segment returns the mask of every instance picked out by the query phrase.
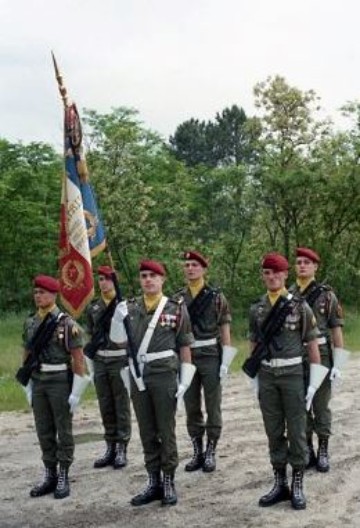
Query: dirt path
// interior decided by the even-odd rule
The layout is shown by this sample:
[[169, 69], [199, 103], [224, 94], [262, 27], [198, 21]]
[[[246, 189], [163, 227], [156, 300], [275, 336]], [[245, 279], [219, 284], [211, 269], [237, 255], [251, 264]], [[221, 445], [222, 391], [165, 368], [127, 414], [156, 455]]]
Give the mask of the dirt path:
[[184, 415], [179, 415], [177, 428], [180, 463], [176, 478], [179, 501], [177, 507], [163, 508], [157, 502], [140, 508], [132, 508], [129, 499], [142, 488], [145, 482], [143, 460], [136, 422], [133, 426], [133, 438], [129, 447], [129, 466], [123, 470], [115, 471], [111, 468], [96, 471], [92, 467], [93, 459], [102, 452], [101, 426], [97, 406], [91, 403], [80, 410], [74, 421], [76, 440], [76, 460], [71, 471], [71, 497], [57, 502], [51, 495], [34, 500], [29, 497], [29, 490], [41, 474], [40, 454], [31, 413], [3, 413], [0, 417], [0, 485], [0, 528], [85, 528], [146, 527], [197, 528], [201, 527], [280, 528], [360, 528], [360, 522], [360, 354], [356, 354], [346, 367], [343, 384], [332, 400], [334, 419], [334, 435], [331, 440], [331, 472], [325, 475], [312, 471], [306, 474], [305, 490], [308, 501], [307, 511], [293, 512], [288, 502], [266, 509], [257, 507], [258, 496], [267, 491], [272, 482], [266, 442], [260, 412], [247, 383], [242, 375], [232, 376], [224, 390], [224, 432], [218, 451], [218, 468], [215, 473], [207, 475], [201, 472], [190, 474], [184, 472], [183, 467], [192, 452], [186, 433]]

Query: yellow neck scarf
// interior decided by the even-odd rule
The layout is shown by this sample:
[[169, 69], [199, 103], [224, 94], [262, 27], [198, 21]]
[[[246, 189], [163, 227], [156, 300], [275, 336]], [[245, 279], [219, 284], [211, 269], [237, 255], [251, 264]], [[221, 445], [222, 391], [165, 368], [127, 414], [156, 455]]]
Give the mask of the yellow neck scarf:
[[273, 306], [281, 294], [282, 295], [287, 295], [288, 292], [286, 288], [284, 287], [279, 290], [275, 291], [269, 291], [268, 289], [267, 293], [269, 300], [272, 306]]
[[300, 278], [297, 278], [296, 283], [299, 287], [300, 288], [300, 292], [303, 292], [315, 278], [314, 275], [313, 277], [304, 279]]
[[191, 294], [192, 298], [195, 298], [204, 286], [205, 282], [204, 278], [202, 277], [199, 278], [188, 282], [188, 284]]
[[56, 308], [56, 304], [55, 303], [50, 306], [46, 308], [38, 308], [37, 313], [38, 317], [42, 320], [45, 318], [47, 314], [51, 312]]
[[101, 297], [105, 304], [108, 305], [114, 298], [116, 294], [115, 289], [113, 289], [106, 292], [101, 292]]
[[147, 313], [148, 312], [155, 310], [155, 309], [159, 303], [163, 295], [161, 291], [160, 293], [156, 294], [144, 294], [143, 299], [144, 297], [144, 302], [146, 309]]

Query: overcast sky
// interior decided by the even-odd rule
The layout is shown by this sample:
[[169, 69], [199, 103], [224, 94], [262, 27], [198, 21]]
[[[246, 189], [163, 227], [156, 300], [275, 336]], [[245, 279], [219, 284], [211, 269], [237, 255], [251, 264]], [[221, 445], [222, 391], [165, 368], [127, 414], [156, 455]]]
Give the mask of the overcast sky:
[[255, 114], [252, 89], [256, 83], [276, 74], [284, 76], [289, 83], [303, 90], [314, 89], [320, 97], [327, 114], [336, 118], [338, 108], [347, 101], [360, 99], [360, 43], [359, 34], [360, 0], [56, 0], [0, 0], [0, 136], [12, 141], [47, 141], [60, 148], [62, 141], [62, 105], [54, 76], [50, 52], [54, 51], [70, 95], [81, 110], [84, 106], [104, 113], [117, 106], [129, 106], [137, 109], [145, 125], [167, 137], [183, 121], [192, 117], [211, 120], [217, 111], [233, 104], [241, 105], [249, 115]]

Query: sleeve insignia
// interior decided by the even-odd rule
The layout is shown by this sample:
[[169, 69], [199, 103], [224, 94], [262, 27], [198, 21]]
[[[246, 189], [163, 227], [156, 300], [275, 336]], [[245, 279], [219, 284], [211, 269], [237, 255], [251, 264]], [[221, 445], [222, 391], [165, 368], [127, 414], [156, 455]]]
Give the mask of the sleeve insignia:
[[80, 334], [80, 330], [77, 324], [75, 323], [72, 327], [72, 328], [71, 332], [73, 337], [75, 337], [79, 335]]

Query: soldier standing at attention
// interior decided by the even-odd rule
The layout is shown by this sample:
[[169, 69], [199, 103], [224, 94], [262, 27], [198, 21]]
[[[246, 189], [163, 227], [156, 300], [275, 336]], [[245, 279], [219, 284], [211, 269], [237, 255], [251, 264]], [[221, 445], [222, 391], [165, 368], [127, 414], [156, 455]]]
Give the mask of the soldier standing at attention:
[[109, 306], [114, 300], [116, 295], [112, 275], [115, 271], [109, 266], [99, 266], [98, 271], [98, 281], [100, 292], [100, 297], [92, 302], [88, 307], [86, 312], [87, 320], [87, 329], [91, 337], [100, 335], [99, 348], [96, 352], [93, 361], [86, 359], [90, 371], [93, 367], [94, 381], [103, 425], [105, 433], [106, 449], [103, 455], [94, 461], [94, 468], [102, 468], [111, 464], [115, 470], [127, 466], [127, 447], [131, 434], [131, 417], [129, 396], [120, 373], [128, 364], [126, 349], [126, 342], [118, 344], [112, 342], [109, 336], [111, 319], [111, 313], [108, 321], [104, 321], [104, 314]]
[[[309, 455], [308, 468], [315, 467], [320, 472], [329, 472], [328, 442], [331, 431], [331, 412], [329, 405], [331, 394], [331, 380], [335, 380], [341, 376], [340, 371], [334, 365], [334, 360], [338, 354], [342, 354], [344, 343], [342, 330], [343, 322], [342, 309], [334, 292], [329, 286], [318, 283], [315, 277], [320, 261], [319, 255], [313, 249], [302, 247], [296, 249], [296, 258], [295, 269], [297, 278], [296, 283], [290, 290], [302, 296], [311, 307], [316, 318], [319, 330], [318, 341], [321, 359], [321, 363], [331, 370], [314, 397], [311, 408], [307, 416], [307, 440]], [[318, 436], [318, 446], [317, 457], [315, 453], [313, 443], [313, 431]], [[308, 364], [307, 356], [305, 353], [305, 359]]]
[[[269, 253], [262, 260], [262, 278], [268, 292], [251, 306], [249, 323], [251, 352], [255, 350], [256, 345], [262, 340], [264, 319], [268, 321], [272, 311], [281, 295], [287, 299], [287, 315], [275, 338], [266, 345], [270, 356], [262, 361], [258, 374], [259, 394], [259, 401], [269, 445], [270, 457], [275, 479], [274, 485], [270, 492], [260, 498], [259, 505], [265, 507], [286, 500], [291, 500], [292, 507], [297, 510], [306, 508], [306, 501], [303, 491], [303, 481], [304, 469], [307, 463], [306, 428], [306, 413], [305, 400], [309, 405], [317, 384], [312, 374], [310, 384], [306, 397], [303, 377], [302, 344], [305, 340], [308, 344], [308, 354], [310, 362], [314, 364], [320, 364], [320, 357], [316, 338], [318, 333], [313, 312], [304, 300], [288, 294], [285, 285], [288, 274], [288, 261], [281, 254]], [[286, 469], [288, 462], [292, 467], [292, 483], [290, 492], [287, 479]]]
[[[221, 434], [222, 426], [221, 403], [221, 378], [226, 378], [228, 368], [236, 350], [231, 346], [230, 329], [231, 316], [228, 302], [221, 291], [208, 285], [205, 280], [205, 276], [208, 266], [207, 258], [195, 251], [184, 252], [184, 272], [187, 283], [186, 287], [176, 293], [184, 298], [189, 312], [195, 341], [191, 346], [192, 361], [197, 369], [191, 384], [184, 398], [187, 417], [187, 430], [193, 445], [193, 457], [185, 466], [185, 471], [191, 472], [200, 469], [206, 472], [212, 472], [216, 469], [215, 449]], [[207, 418], [205, 422], [202, 410], [201, 392], [204, 391], [205, 407]], [[206, 449], [204, 453], [203, 438], [207, 434]]]
[[[185, 303], [164, 296], [162, 290], [165, 279], [165, 269], [161, 263], [153, 260], [142, 260], [139, 266], [140, 285], [143, 293], [141, 297], [120, 303], [117, 307], [114, 316], [118, 325], [123, 324], [122, 320], [129, 315], [139, 365], [146, 390], [140, 390], [131, 377], [131, 396], [139, 427], [145, 462], [145, 466], [148, 473], [148, 483], [145, 489], [131, 500], [132, 506], [140, 506], [160, 499], [163, 505], [174, 505], [177, 501], [174, 479], [175, 471], [178, 464], [178, 457], [175, 432], [176, 397], [181, 398], [191, 382], [195, 369], [191, 362], [191, 354], [189, 346], [193, 340], [190, 322]], [[179, 365], [179, 358], [181, 363], [180, 384], [176, 385]]]
[[72, 416], [80, 400], [81, 395], [90, 380], [84, 374], [84, 362], [82, 346], [82, 339], [79, 328], [69, 315], [62, 313], [56, 305], [56, 297], [60, 287], [58, 280], [52, 277], [44, 275], [38, 275], [34, 280], [34, 300], [37, 311], [26, 319], [24, 326], [23, 338], [24, 348], [24, 361], [31, 352], [31, 341], [35, 336], [41, 324], [51, 320], [53, 330], [41, 349], [38, 359], [38, 368], [33, 371], [28, 386], [29, 390], [28, 395], [33, 407], [36, 429], [42, 453], [42, 458], [45, 468], [44, 480], [30, 490], [30, 497], [38, 497], [54, 492], [54, 498], [61, 499], [67, 497], [70, 493], [68, 477], [68, 470], [73, 461], [74, 449], [74, 441], [72, 431]]

